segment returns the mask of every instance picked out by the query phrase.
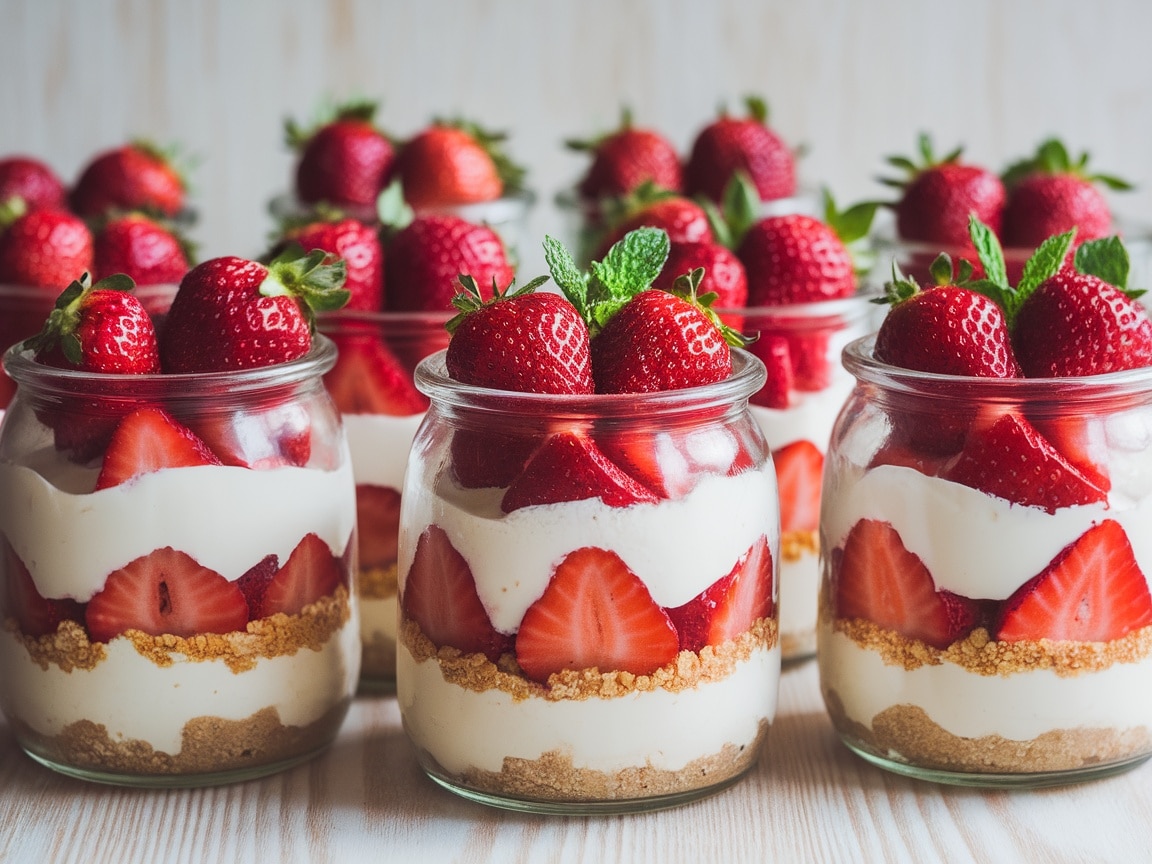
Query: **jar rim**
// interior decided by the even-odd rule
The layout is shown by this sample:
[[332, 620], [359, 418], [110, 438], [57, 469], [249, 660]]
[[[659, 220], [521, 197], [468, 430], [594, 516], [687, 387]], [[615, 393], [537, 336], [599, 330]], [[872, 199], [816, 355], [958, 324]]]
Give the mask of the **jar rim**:
[[799, 319], [838, 318], [847, 317], [849, 321], [865, 318], [876, 300], [884, 296], [882, 291], [875, 290], [861, 290], [849, 296], [808, 302], [739, 307], [714, 307], [713, 311], [722, 316], [735, 316], [777, 319], [784, 321]]
[[452, 317], [457, 314], [456, 310], [365, 310], [345, 308], [337, 311], [317, 314], [317, 325], [323, 331], [329, 331], [343, 323], [366, 324], [424, 324], [444, 326]]

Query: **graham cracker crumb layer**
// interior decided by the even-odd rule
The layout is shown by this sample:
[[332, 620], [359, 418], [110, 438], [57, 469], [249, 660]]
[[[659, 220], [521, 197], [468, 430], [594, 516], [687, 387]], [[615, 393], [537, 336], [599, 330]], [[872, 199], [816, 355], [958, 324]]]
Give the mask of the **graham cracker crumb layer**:
[[8, 619], [5, 623], [5, 628], [20, 640], [31, 658], [40, 668], [46, 671], [50, 664], [55, 664], [65, 672], [70, 672], [74, 669], [91, 670], [107, 657], [104, 643], [91, 643], [84, 628], [77, 622], [66, 620], [60, 623], [56, 632], [40, 636], [32, 636], [21, 633], [15, 619]]
[[786, 659], [809, 656], [815, 653], [817, 640], [815, 627], [804, 630], [792, 632], [782, 632], [780, 638], [782, 657]]
[[794, 563], [807, 556], [814, 556], [819, 554], [819, 540], [817, 531], [807, 531], [794, 530], [781, 532], [781, 560], [790, 563]]
[[749, 631], [719, 646], [705, 646], [698, 654], [682, 650], [674, 661], [648, 675], [636, 675], [623, 671], [601, 672], [597, 669], [567, 670], [551, 675], [546, 685], [526, 679], [512, 654], [504, 654], [496, 664], [480, 653], [465, 653], [450, 647], [437, 648], [423, 633], [416, 622], [404, 616], [401, 621], [400, 638], [418, 663], [435, 659], [445, 680], [471, 691], [480, 693], [495, 689], [508, 693], [516, 700], [541, 698], [552, 701], [618, 697], [633, 692], [644, 692], [660, 689], [677, 692], [729, 677], [739, 663], [746, 661], [757, 651], [772, 649], [778, 642], [777, 622], [773, 619], [758, 619]]
[[356, 578], [356, 586], [360, 597], [367, 599], [385, 600], [396, 596], [398, 592], [398, 564], [394, 562], [389, 565], [381, 567], [365, 567], [358, 570]]
[[363, 638], [362, 645], [361, 678], [382, 681], [391, 681], [395, 679], [396, 667], [396, 645], [394, 640], [377, 631], [370, 636]]

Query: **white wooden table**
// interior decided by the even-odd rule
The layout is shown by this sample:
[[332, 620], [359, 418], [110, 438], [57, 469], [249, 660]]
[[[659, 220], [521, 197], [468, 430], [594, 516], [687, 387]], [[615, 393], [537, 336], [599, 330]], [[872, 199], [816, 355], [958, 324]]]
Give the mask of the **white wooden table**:
[[820, 700], [814, 662], [785, 671], [779, 712], [762, 764], [738, 785], [709, 799], [679, 809], [627, 817], [544, 817], [493, 810], [455, 797], [423, 777], [401, 728], [395, 698], [360, 696], [334, 746], [317, 760], [277, 776], [227, 787], [182, 791], [142, 791], [90, 785], [42, 769], [19, 751], [7, 726], [0, 722], [0, 861], [4, 864], [170, 862], [276, 862], [552, 862], [905, 862], [1152, 862], [1152, 763], [1116, 777], [1075, 787], [1017, 792], [990, 792], [933, 786], [882, 772], [850, 754], [836, 739]]

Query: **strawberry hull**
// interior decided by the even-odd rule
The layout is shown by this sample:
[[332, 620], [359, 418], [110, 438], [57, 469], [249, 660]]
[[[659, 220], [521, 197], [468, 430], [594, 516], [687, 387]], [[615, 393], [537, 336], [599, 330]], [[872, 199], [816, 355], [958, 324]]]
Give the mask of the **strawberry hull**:
[[[860, 381], [832, 434], [824, 485], [818, 653], [822, 691], [835, 727], [850, 749], [889, 770], [939, 782], [980, 786], [1040, 786], [1073, 782], [1120, 771], [1152, 754], [1152, 545], [1152, 450], [1152, 369], [1083, 378], [994, 380], [927, 376], [874, 361], [869, 339], [847, 347], [844, 362]], [[910, 398], [926, 416], [933, 402], [941, 419], [963, 409], [983, 418], [952, 457], [917, 451], [899, 438], [902, 407]], [[1039, 432], [1074, 420], [1095, 430], [1090, 448], [1071, 436], [1047, 438]], [[1094, 459], [1093, 473], [1078, 467]]]

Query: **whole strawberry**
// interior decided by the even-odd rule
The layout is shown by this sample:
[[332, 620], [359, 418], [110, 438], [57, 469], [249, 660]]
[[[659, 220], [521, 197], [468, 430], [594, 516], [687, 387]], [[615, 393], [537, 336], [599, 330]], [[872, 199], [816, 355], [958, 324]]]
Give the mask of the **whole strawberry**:
[[53, 295], [93, 268], [93, 238], [90, 230], [84, 221], [72, 213], [62, 210], [35, 210], [28, 213], [19, 198], [0, 206], [0, 283], [32, 286], [53, 289]]
[[501, 146], [507, 135], [484, 129], [476, 124], [461, 120], [449, 121], [438, 120], [401, 145], [396, 161], [396, 175], [401, 182], [405, 199], [415, 210], [420, 211], [494, 200], [521, 188], [525, 169], [512, 162]]
[[712, 241], [690, 242], [673, 241], [670, 245], [668, 258], [660, 274], [653, 282], [653, 288], [671, 292], [677, 279], [698, 269], [702, 270], [702, 278], [698, 287], [698, 293], [708, 293], [716, 295], [711, 305], [719, 309], [737, 309], [747, 305], [748, 285], [744, 266], [736, 255], [726, 247]]
[[284, 231], [276, 247], [281, 250], [287, 243], [294, 242], [306, 250], [320, 249], [330, 254], [331, 260], [343, 259], [346, 269], [346, 277], [343, 287], [350, 295], [344, 308], [367, 311], [378, 311], [383, 307], [384, 289], [384, 255], [379, 233], [375, 227], [355, 219], [335, 217], [331, 219], [317, 218]]
[[459, 279], [465, 290], [452, 301], [461, 313], [447, 324], [453, 338], [449, 343], [446, 360], [448, 372], [456, 380], [472, 385], [519, 392], [566, 394], [585, 394], [594, 392], [587, 325], [570, 302], [557, 294], [534, 291], [547, 277], [541, 277], [516, 290], [496, 291], [492, 299], [484, 299], [473, 277], [465, 275]]
[[120, 147], [100, 153], [85, 166], [70, 193], [70, 207], [76, 214], [86, 217], [103, 216], [114, 210], [139, 210], [171, 217], [176, 215], [184, 208], [186, 197], [186, 184], [174, 164], [173, 154], [144, 141], [135, 141]]
[[680, 157], [669, 141], [658, 132], [633, 126], [630, 112], [624, 110], [620, 127], [613, 132], [589, 141], [571, 140], [566, 143], [569, 149], [592, 154], [592, 161], [577, 187], [580, 196], [587, 200], [599, 200], [626, 195], [647, 182], [664, 189], [678, 191], [682, 190], [682, 167]]
[[1051, 139], [1042, 143], [1034, 156], [1009, 167], [1004, 176], [1008, 197], [1004, 215], [1002, 237], [1005, 247], [1036, 248], [1047, 238], [1075, 229], [1078, 243], [1106, 237], [1113, 231], [1111, 210], [1100, 186], [1122, 191], [1132, 188], [1127, 182], [1112, 175], [1089, 173], [1087, 152], [1074, 161], [1061, 141]]
[[182, 237], [156, 220], [143, 214], [132, 213], [109, 219], [96, 229], [94, 237], [94, 254], [93, 271], [96, 278], [101, 279], [116, 273], [126, 274], [138, 285], [178, 284], [190, 267], [191, 247]]
[[67, 193], [63, 182], [52, 168], [41, 160], [26, 156], [15, 155], [0, 159], [0, 205], [14, 197], [22, 198], [29, 210], [42, 209], [65, 209], [67, 205]]
[[285, 123], [286, 143], [299, 153], [295, 173], [295, 191], [298, 198], [306, 204], [327, 202], [337, 207], [353, 207], [372, 208], [379, 194], [391, 179], [395, 156], [394, 146], [388, 136], [373, 124], [377, 107], [374, 102], [358, 101], [340, 106], [333, 116], [322, 121], [314, 129], [303, 129], [290, 120]]
[[303, 256], [298, 247], [290, 248], [267, 265], [235, 256], [216, 257], [198, 265], [184, 276], [166, 319], [161, 346], [161, 362], [166, 373], [209, 372], [268, 366], [302, 357], [311, 349], [315, 312], [334, 311], [346, 302], [348, 294], [342, 287], [346, 275], [343, 260], [325, 264], [328, 254], [320, 249]]
[[660, 188], [648, 181], [629, 194], [615, 201], [615, 205], [606, 209], [607, 232], [600, 242], [599, 253], [593, 256], [598, 259], [604, 256], [609, 248], [631, 231], [644, 227], [660, 228], [666, 232], [671, 243], [713, 241], [714, 236], [707, 211], [697, 202], [681, 194]]
[[768, 126], [768, 111], [766, 101], [756, 97], [748, 97], [745, 101], [748, 115], [742, 118], [732, 117], [723, 108], [718, 118], [701, 129], [694, 140], [684, 171], [685, 190], [691, 195], [702, 196], [720, 203], [729, 184], [738, 172], [743, 173], [756, 189], [760, 200], [767, 201], [790, 197], [796, 193], [795, 156], [783, 139]]

